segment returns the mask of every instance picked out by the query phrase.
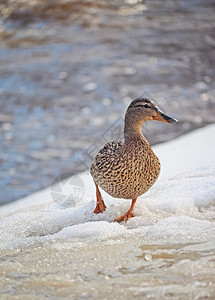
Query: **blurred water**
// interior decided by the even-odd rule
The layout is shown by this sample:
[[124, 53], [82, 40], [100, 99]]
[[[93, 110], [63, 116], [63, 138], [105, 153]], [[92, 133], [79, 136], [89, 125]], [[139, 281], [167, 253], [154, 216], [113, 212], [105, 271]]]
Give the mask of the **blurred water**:
[[[178, 118], [181, 122], [177, 127], [155, 122], [143, 127], [150, 142], [154, 144], [170, 139], [193, 129], [215, 121], [214, 54], [215, 39], [214, 2], [210, 0], [204, 1], [164, 1], [161, 6], [160, 1], [65, 1], [36, 1], [6, 0], [0, 3], [0, 23], [0, 155], [1, 168], [0, 177], [0, 204], [7, 203], [49, 185], [58, 174], [74, 173], [90, 165], [80, 161], [84, 151], [89, 149], [95, 152], [95, 147], [91, 149], [92, 141], [105, 141], [103, 135], [111, 125], [119, 120], [122, 128], [122, 118], [127, 105], [131, 99], [145, 93], [149, 94], [170, 114]], [[108, 138], [113, 137], [111, 129]]]

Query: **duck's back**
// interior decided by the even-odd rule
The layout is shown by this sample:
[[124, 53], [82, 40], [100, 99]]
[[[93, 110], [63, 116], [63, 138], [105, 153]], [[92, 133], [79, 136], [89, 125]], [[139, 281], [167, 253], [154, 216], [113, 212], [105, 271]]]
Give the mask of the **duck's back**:
[[158, 177], [160, 172], [160, 164], [156, 155], [155, 155], [146, 139], [143, 137], [134, 137], [128, 141], [125, 142], [119, 141], [110, 142], [103, 147], [96, 156], [90, 171], [95, 182], [104, 190], [113, 197], [118, 198], [133, 199], [138, 197], [147, 191], [154, 183]]

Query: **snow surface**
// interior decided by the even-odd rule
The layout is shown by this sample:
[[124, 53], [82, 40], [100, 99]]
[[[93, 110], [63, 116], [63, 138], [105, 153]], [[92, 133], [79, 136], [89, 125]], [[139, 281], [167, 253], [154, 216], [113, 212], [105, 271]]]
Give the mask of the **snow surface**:
[[[79, 182], [84, 182], [81, 197], [74, 193], [72, 197], [57, 199], [54, 195], [54, 202], [49, 188], [1, 208], [0, 231], [0, 248], [4, 249], [33, 244], [38, 241], [42, 242], [59, 239], [70, 239], [81, 242], [118, 238], [134, 235], [149, 241], [156, 240], [189, 241], [205, 241], [215, 238], [215, 158], [214, 152], [215, 144], [215, 125], [211, 125], [170, 142], [153, 147], [161, 162], [162, 170], [159, 180], [148, 192], [139, 198], [134, 208], [135, 218], [130, 219], [126, 224], [117, 224], [112, 221], [129, 209], [131, 202], [127, 200], [115, 199], [102, 192], [108, 209], [102, 214], [97, 215], [93, 214], [95, 203], [95, 192], [92, 179], [87, 171], [78, 175]], [[63, 190], [64, 195], [68, 192], [68, 187], [74, 191], [75, 187], [68, 183], [70, 179], [63, 181], [61, 188], [67, 187], [67, 191]], [[58, 191], [60, 187], [55, 186]]]

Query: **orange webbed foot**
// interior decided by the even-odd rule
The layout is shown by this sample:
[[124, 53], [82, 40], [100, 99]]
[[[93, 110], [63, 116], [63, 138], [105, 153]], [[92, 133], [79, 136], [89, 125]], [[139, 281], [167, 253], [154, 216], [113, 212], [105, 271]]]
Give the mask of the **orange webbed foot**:
[[115, 222], [122, 223], [122, 222], [126, 223], [128, 220], [129, 219], [135, 216], [134, 215], [132, 212], [127, 212], [126, 214], [114, 220]]
[[135, 204], [135, 203], [137, 199], [137, 198], [133, 199], [132, 198], [132, 203], [130, 208], [127, 212], [127, 213], [120, 217], [116, 219], [115, 218], [115, 222], [122, 223], [122, 222], [126, 223], [128, 220], [129, 219], [135, 216], [134, 215], [132, 212]]

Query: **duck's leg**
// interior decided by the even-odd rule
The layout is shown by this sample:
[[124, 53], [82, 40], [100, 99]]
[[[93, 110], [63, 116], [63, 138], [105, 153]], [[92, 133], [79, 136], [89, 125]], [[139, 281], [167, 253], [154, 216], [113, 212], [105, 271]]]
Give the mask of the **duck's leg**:
[[137, 199], [136, 197], [136, 199], [132, 199], [132, 203], [130, 208], [127, 212], [127, 213], [120, 217], [116, 219], [115, 220], [115, 221], [120, 223], [123, 222], [127, 222], [128, 219], [135, 216], [133, 214], [132, 212], [134, 208], [135, 203]]
[[105, 204], [103, 200], [97, 184], [94, 181], [96, 188], [96, 193], [97, 203], [96, 207], [94, 211], [95, 214], [102, 213], [104, 212], [106, 208]]

